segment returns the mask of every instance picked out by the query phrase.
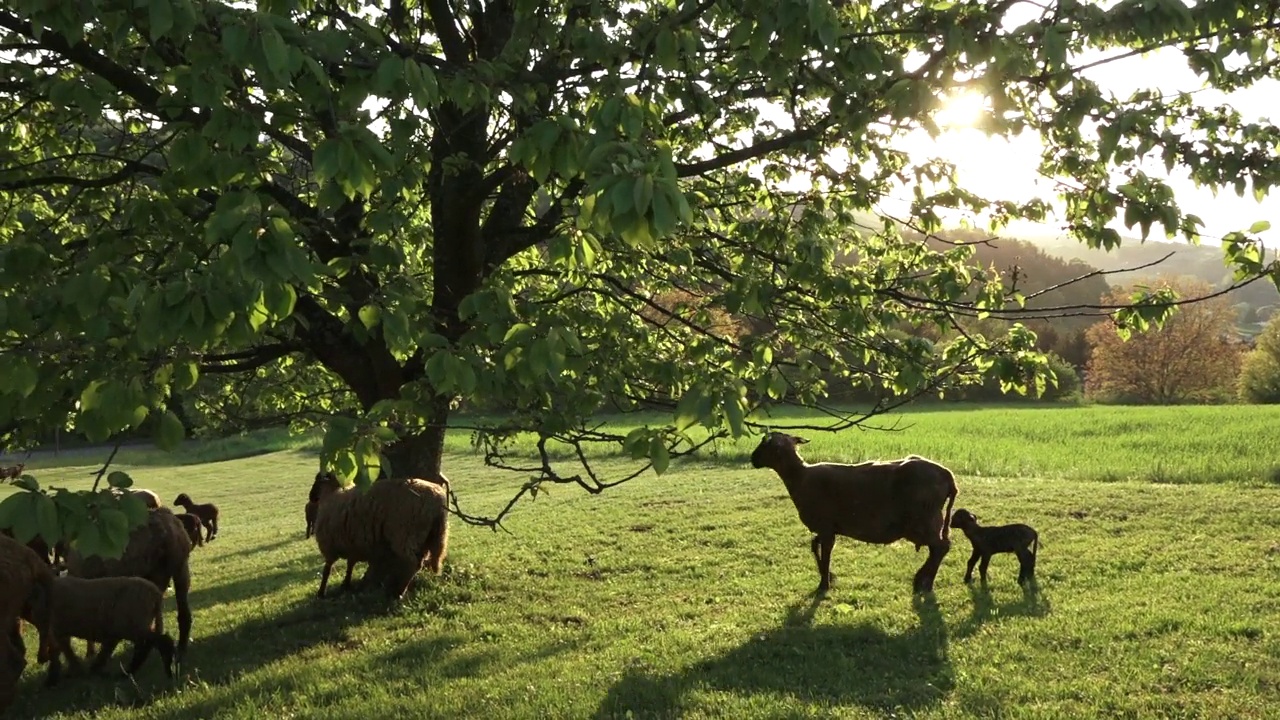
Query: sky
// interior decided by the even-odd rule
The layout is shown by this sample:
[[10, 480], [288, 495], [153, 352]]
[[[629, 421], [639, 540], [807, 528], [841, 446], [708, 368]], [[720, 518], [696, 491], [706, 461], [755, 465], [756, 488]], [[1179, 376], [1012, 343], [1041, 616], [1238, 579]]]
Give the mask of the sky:
[[[1042, 147], [1035, 133], [1026, 133], [1014, 139], [992, 138], [969, 126], [980, 110], [981, 96], [968, 95], [955, 98], [939, 112], [939, 125], [946, 123], [950, 128], [932, 140], [922, 129], [905, 138], [901, 147], [914, 155], [944, 158], [956, 165], [961, 186], [980, 195], [998, 199], [1025, 200], [1038, 195], [1048, 200], [1053, 194], [1050, 183], [1035, 172]], [[1269, 119], [1280, 122], [1280, 82], [1266, 81], [1229, 95], [1208, 88], [1188, 67], [1178, 50], [1165, 49], [1146, 55], [1120, 60], [1085, 71], [1085, 75], [1122, 98], [1141, 88], [1157, 89], [1165, 93], [1194, 92], [1197, 103], [1208, 105], [1230, 104], [1247, 120]], [[1218, 247], [1221, 237], [1231, 231], [1246, 230], [1257, 220], [1271, 221], [1273, 228], [1258, 235], [1269, 248], [1280, 247], [1280, 195], [1274, 191], [1259, 204], [1249, 188], [1241, 198], [1229, 186], [1215, 194], [1208, 188], [1198, 188], [1176, 167], [1171, 177], [1159, 161], [1146, 171], [1169, 182], [1184, 212], [1198, 215], [1204, 222], [1201, 244]], [[1065, 235], [1058, 218], [1045, 225], [1022, 221], [1011, 225], [1003, 234]], [[1118, 219], [1112, 226], [1128, 238], [1141, 236], [1138, 227], [1129, 232]], [[889, 201], [882, 209], [897, 215], [906, 207], [900, 202]], [[1155, 225], [1150, 239], [1165, 240], [1162, 226]]]

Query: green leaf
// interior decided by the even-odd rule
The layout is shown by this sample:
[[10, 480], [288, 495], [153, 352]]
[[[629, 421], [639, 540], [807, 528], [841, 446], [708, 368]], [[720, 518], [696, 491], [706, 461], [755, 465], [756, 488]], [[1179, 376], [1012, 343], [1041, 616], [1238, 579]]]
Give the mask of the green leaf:
[[378, 324], [381, 318], [381, 308], [375, 305], [364, 305], [358, 312], [359, 319], [365, 328], [371, 330]]
[[669, 452], [661, 436], [654, 436], [650, 442], [650, 451], [649, 456], [654, 470], [656, 474], [661, 475], [669, 468], [670, 458]]
[[51, 546], [61, 539], [61, 531], [57, 507], [52, 498], [47, 495], [42, 493], [34, 495], [37, 527], [40, 536]]
[[106, 479], [110, 487], [121, 489], [125, 489], [130, 488], [133, 484], [133, 480], [129, 474], [123, 471], [112, 471], [107, 475]]
[[175, 363], [173, 371], [173, 384], [174, 388], [180, 391], [188, 390], [195, 386], [199, 375], [198, 365], [193, 361], [184, 361]]
[[169, 451], [177, 449], [185, 438], [185, 430], [181, 421], [172, 411], [167, 409], [160, 414], [155, 433], [155, 442], [162, 450]]
[[1253, 222], [1248, 231], [1251, 234], [1256, 234], [1264, 232], [1271, 228], [1271, 222], [1264, 220]]
[[148, 0], [147, 4], [149, 9], [149, 37], [154, 43], [169, 32], [172, 28], [174, 23], [173, 10], [169, 0]]

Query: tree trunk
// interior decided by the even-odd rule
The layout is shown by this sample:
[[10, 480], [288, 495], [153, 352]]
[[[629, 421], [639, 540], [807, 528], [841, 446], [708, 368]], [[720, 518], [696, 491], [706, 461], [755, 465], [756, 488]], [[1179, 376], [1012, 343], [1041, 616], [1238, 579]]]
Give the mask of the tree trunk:
[[398, 478], [413, 477], [431, 480], [438, 478], [441, 473], [442, 459], [447, 422], [450, 412], [449, 397], [438, 396], [431, 409], [428, 427], [421, 432], [404, 436], [386, 448], [385, 455], [391, 466], [382, 470], [386, 476]]

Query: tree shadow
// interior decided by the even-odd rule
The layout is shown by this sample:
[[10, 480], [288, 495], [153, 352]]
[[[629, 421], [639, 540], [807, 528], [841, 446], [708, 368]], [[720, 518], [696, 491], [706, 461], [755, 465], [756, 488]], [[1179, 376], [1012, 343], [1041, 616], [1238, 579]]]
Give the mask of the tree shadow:
[[[305, 538], [305, 522], [300, 519], [296, 538], [286, 538], [278, 541], [250, 547], [245, 547], [221, 554], [221, 557], [226, 559], [267, 553], [280, 548], [293, 545], [301, 541], [315, 543], [313, 539]], [[219, 537], [212, 542], [216, 544], [223, 538]], [[195, 552], [201, 552], [202, 548], [196, 548]]]
[[[193, 586], [189, 593], [193, 613], [198, 613], [198, 608], [209, 607], [223, 604], [241, 602], [264, 595], [269, 595], [290, 587], [303, 586], [314, 579], [314, 584], [310, 585], [312, 592], [318, 589], [318, 573], [316, 567], [300, 567], [292, 564], [284, 569], [268, 574], [250, 576], [236, 581], [208, 586], [199, 585], [200, 578], [193, 579]], [[172, 588], [166, 594], [166, 600], [171, 602]], [[334, 589], [333, 595], [341, 594]]]
[[954, 675], [947, 656], [947, 628], [934, 598], [917, 596], [912, 605], [919, 619], [916, 626], [898, 635], [866, 622], [859, 625], [813, 625], [813, 618], [821, 599], [812, 595], [788, 610], [781, 627], [757, 634], [742, 645], [721, 656], [695, 664], [677, 674], [659, 676], [634, 671], [612, 687], [597, 710], [595, 718], [624, 717], [630, 712], [637, 717], [682, 715], [685, 695], [698, 688], [708, 688], [740, 695], [788, 695], [827, 705], [856, 705], [869, 710], [885, 712], [917, 711], [937, 704], [954, 689]]
[[979, 582], [969, 585], [968, 590], [973, 604], [970, 616], [956, 625], [952, 633], [955, 639], [967, 638], [972, 635], [983, 625], [991, 621], [997, 621], [1011, 617], [1045, 617], [1052, 611], [1052, 603], [1040, 588], [1037, 581], [1032, 580], [1027, 586], [1020, 586], [1021, 596], [1018, 600], [1010, 602], [997, 602], [993, 597], [988, 586]]

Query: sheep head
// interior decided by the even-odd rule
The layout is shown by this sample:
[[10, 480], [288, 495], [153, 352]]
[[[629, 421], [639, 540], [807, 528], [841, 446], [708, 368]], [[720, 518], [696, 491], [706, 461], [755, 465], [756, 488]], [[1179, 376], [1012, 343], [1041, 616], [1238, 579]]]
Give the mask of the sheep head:
[[188, 494], [184, 493], [181, 493], [175, 498], [174, 503], [175, 505], [186, 506], [194, 504]]
[[966, 509], [961, 508], [954, 511], [952, 515], [950, 525], [955, 528], [963, 530], [977, 526], [978, 517]]
[[336, 475], [333, 472], [323, 471], [317, 473], [309, 494], [309, 501], [313, 502], [317, 502], [323, 497], [333, 492], [340, 490], [342, 486]]
[[769, 432], [762, 439], [760, 443], [751, 455], [751, 463], [754, 468], [760, 468], [767, 467], [776, 469], [799, 459], [797, 446], [809, 442], [805, 438], [778, 432]]

